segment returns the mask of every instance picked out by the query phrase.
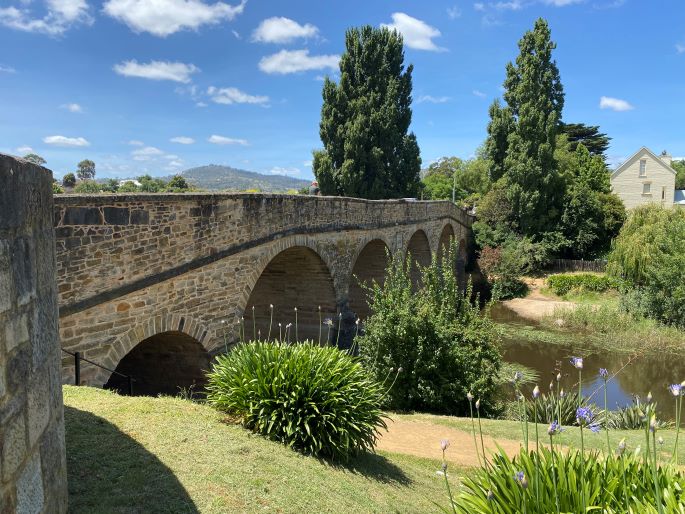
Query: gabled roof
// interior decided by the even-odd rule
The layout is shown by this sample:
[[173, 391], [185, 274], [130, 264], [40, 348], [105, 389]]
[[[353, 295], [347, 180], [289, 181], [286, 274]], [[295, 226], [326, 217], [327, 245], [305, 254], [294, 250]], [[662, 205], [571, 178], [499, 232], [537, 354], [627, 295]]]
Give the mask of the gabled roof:
[[645, 153], [652, 157], [657, 163], [667, 170], [676, 175], [677, 173], [672, 167], [665, 163], [662, 159], [649, 149], [647, 147], [643, 146], [634, 154], [623, 163], [611, 173], [611, 178], [614, 178], [631, 165], [642, 155]]

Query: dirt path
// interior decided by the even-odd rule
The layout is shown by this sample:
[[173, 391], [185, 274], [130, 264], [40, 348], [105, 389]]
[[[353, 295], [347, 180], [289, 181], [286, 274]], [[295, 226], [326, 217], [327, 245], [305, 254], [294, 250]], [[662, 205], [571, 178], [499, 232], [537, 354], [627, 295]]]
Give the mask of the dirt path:
[[524, 280], [529, 288], [529, 294], [524, 298], [517, 298], [505, 301], [502, 303], [521, 317], [533, 320], [538, 320], [546, 316], [553, 314], [555, 309], [559, 307], [573, 309], [577, 304], [567, 301], [555, 300], [544, 295], [539, 291], [546, 284], [543, 278], [526, 278]]
[[[478, 466], [479, 462], [477, 457], [472, 433], [422, 421], [408, 421], [400, 419], [391, 419], [388, 423], [388, 431], [383, 433], [376, 448], [386, 451], [433, 459], [439, 464], [442, 459], [440, 444], [442, 439], [450, 440], [450, 446], [446, 453], [446, 457], [449, 461], [462, 466]], [[497, 439], [497, 444], [510, 456], [518, 453], [520, 446], [518, 441], [502, 439]], [[497, 451], [497, 447], [493, 438], [485, 435], [483, 439], [486, 455], [491, 451]]]

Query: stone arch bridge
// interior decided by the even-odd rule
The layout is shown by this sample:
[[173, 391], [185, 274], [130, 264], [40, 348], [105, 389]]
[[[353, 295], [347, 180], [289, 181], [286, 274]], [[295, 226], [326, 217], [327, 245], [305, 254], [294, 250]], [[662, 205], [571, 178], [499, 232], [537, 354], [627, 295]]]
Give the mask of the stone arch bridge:
[[[61, 347], [116, 371], [134, 376], [138, 393], [177, 393], [177, 387], [203, 381], [201, 370], [207, 368], [210, 358], [238, 339], [242, 328], [249, 338], [254, 334], [277, 336], [291, 322], [290, 337], [295, 338], [295, 315], [299, 339], [320, 337], [320, 316], [340, 321], [341, 338], [348, 341], [354, 329], [354, 320], [369, 315], [360, 281], [382, 280], [388, 252], [410, 252], [416, 261], [424, 265], [454, 237], [459, 244], [458, 268], [463, 272], [467, 259], [472, 217], [449, 202], [394, 201], [370, 201], [350, 198], [253, 194], [200, 194], [68, 195], [55, 196], [55, 224]], [[122, 388], [118, 375], [85, 363], [80, 374], [83, 384]], [[66, 354], [63, 360], [63, 381], [73, 381], [74, 360]], [[330, 337], [324, 327], [323, 339], [337, 337], [337, 325]]]

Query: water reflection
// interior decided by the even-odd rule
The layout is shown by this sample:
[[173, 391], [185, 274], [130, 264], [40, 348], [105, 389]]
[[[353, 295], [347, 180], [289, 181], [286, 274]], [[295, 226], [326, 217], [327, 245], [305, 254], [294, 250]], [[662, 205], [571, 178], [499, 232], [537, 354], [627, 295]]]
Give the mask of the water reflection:
[[[528, 338], [505, 338], [503, 342], [503, 356], [505, 361], [522, 364], [537, 371], [540, 376], [540, 388], [546, 392], [549, 382], [554, 379], [559, 369], [562, 373], [562, 386], [567, 392], [577, 387], [578, 372], [570, 363], [571, 356], [584, 356], [583, 385], [583, 395], [592, 395], [592, 401], [603, 407], [603, 381], [599, 376], [599, 368], [607, 368], [611, 374], [619, 373], [609, 381], [607, 395], [609, 408], [613, 409], [630, 403], [634, 394], [644, 397], [651, 391], [662, 415], [666, 418], [673, 418], [674, 400], [667, 389], [670, 383], [679, 383], [685, 379], [685, 359], [669, 354], [644, 355], [624, 353], [612, 351], [599, 351], [594, 347], [589, 346], [583, 335], [566, 331], [562, 333], [568, 336], [568, 343], [531, 342]], [[532, 331], [541, 331], [536, 323], [525, 320], [501, 304], [492, 308], [491, 315], [497, 322], [516, 325]]]

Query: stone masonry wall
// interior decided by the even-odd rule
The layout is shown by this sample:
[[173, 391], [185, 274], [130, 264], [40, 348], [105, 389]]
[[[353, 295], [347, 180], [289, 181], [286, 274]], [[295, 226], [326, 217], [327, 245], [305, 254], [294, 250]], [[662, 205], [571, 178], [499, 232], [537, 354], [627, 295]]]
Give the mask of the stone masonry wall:
[[[237, 338], [241, 316], [249, 317], [252, 305], [279, 304], [278, 285], [259, 289], [272, 291], [264, 299], [251, 296], [266, 267], [281, 252], [296, 247], [308, 248], [318, 254], [333, 282], [333, 290], [307, 299], [309, 305], [293, 305], [289, 298], [282, 307], [290, 312], [293, 307], [315, 309], [317, 304], [329, 306], [325, 315], [337, 318], [338, 312], [354, 325], [353, 313], [349, 313], [349, 286], [354, 265], [366, 244], [381, 239], [391, 251], [406, 251], [409, 240], [419, 230], [425, 233], [432, 252], [436, 252], [444, 227], [449, 224], [458, 241], [468, 240], [472, 218], [449, 202], [366, 201], [357, 199], [276, 195], [230, 194], [58, 196], [55, 201], [55, 217], [60, 315], [60, 333], [63, 347], [113, 369], [127, 353], [141, 341], [158, 333], [177, 331], [191, 336], [212, 353], [222, 349], [224, 336], [231, 342]], [[81, 369], [82, 382], [103, 386], [110, 374], [89, 365]], [[73, 359], [63, 359], [63, 381], [73, 381]], [[297, 254], [293, 254], [292, 266], [298, 266]], [[294, 320], [282, 319], [283, 325]]]
[[58, 321], [55, 279], [56, 272], [53, 225], [53, 204], [50, 172], [44, 168], [0, 154], [0, 512], [24, 514], [58, 514], [66, 512], [67, 500], [63, 405], [59, 370], [60, 352], [57, 325]]

